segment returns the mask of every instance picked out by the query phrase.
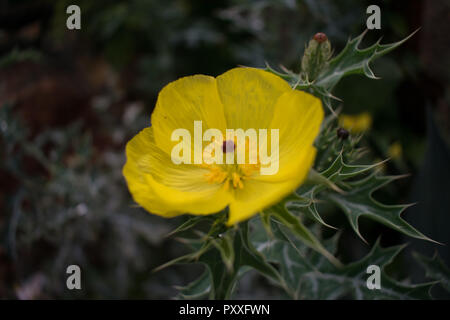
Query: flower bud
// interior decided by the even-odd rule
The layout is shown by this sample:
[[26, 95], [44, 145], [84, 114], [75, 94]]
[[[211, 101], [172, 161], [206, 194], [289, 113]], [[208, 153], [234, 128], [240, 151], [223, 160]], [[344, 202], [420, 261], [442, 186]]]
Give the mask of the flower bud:
[[319, 32], [315, 34], [313, 38], [309, 42], [307, 47], [304, 53], [301, 64], [302, 70], [303, 75], [310, 81], [315, 80], [319, 74], [327, 65], [328, 61], [331, 57], [331, 45], [327, 37], [324, 33]]
[[348, 131], [345, 129], [341, 127], [337, 129], [337, 134], [338, 138], [342, 140], [346, 140], [349, 136], [349, 131]]

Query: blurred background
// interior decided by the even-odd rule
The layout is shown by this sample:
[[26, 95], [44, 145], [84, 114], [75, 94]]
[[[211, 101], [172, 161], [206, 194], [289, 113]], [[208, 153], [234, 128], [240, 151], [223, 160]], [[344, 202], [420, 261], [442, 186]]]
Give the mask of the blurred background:
[[[124, 148], [127, 141], [150, 123], [150, 117], [158, 92], [165, 84], [182, 76], [201, 73], [215, 76], [238, 65], [262, 67], [266, 61], [276, 68], [281, 64], [298, 72], [305, 44], [317, 32], [326, 32], [336, 53], [341, 50], [350, 36], [355, 37], [366, 29], [367, 5], [378, 4], [381, 9], [382, 30], [369, 31], [361, 46], [368, 46], [382, 36], [384, 43], [399, 41], [420, 27], [420, 31], [398, 49], [374, 63], [373, 70], [383, 80], [371, 80], [358, 76], [348, 77], [338, 85], [334, 94], [343, 100], [342, 112], [347, 114], [369, 113], [373, 124], [364, 137], [373, 161], [391, 157], [383, 169], [389, 174], [411, 174], [408, 178], [396, 181], [374, 195], [386, 203], [419, 202], [404, 213], [404, 218], [428, 236], [448, 246], [443, 246], [412, 240], [370, 221], [361, 220], [361, 232], [372, 245], [379, 235], [383, 246], [409, 242], [409, 251], [418, 251], [430, 257], [437, 250], [449, 266], [450, 224], [450, 108], [450, 34], [449, 30], [450, 4], [448, 0], [371, 1], [351, 0], [196, 0], [62, 1], [52, 0], [0, 0], [0, 298], [24, 299], [49, 298], [173, 298], [177, 292], [174, 286], [188, 284], [202, 269], [194, 266], [175, 266], [155, 274], [153, 268], [186, 252], [186, 247], [165, 235], [182, 221], [183, 217], [167, 220], [151, 215], [134, 205], [121, 173], [125, 158]], [[324, 208], [324, 219], [343, 230], [338, 257], [347, 262], [360, 258], [370, 249], [351, 230], [343, 215], [334, 208]], [[279, 292], [257, 274], [248, 274], [238, 289], [238, 298], [279, 298]], [[414, 282], [424, 280], [424, 273], [407, 251], [388, 268], [390, 273], [400, 279], [408, 277]], [[66, 290], [66, 267], [72, 264], [80, 265], [82, 273], [82, 290]], [[68, 30], [66, 9], [72, 3], [81, 7], [81, 30]]]

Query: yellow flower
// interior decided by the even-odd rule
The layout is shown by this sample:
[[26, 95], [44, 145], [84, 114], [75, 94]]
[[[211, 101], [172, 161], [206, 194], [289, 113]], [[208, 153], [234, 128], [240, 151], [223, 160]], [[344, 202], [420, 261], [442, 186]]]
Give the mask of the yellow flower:
[[[323, 112], [320, 100], [307, 93], [291, 89], [287, 82], [272, 74], [258, 69], [248, 68], [235, 68], [215, 78], [203, 75], [196, 75], [182, 78], [170, 83], [160, 91], [151, 119], [152, 126], [143, 130], [128, 142], [126, 149], [127, 161], [123, 170], [130, 191], [135, 201], [149, 212], [165, 217], [171, 217], [186, 213], [201, 215], [216, 213], [229, 206], [229, 226], [246, 219], [277, 202], [297, 188], [304, 180], [314, 161], [316, 150], [313, 145], [323, 119]], [[270, 175], [262, 175], [259, 169], [262, 163], [252, 164], [175, 164], [171, 157], [172, 148], [178, 143], [170, 138], [175, 129], [183, 128], [194, 134], [194, 121], [202, 121], [203, 131], [213, 127], [225, 133], [226, 129], [279, 129], [278, 173]], [[234, 145], [229, 141], [221, 141], [217, 143], [229, 144]]]
[[398, 141], [391, 144], [388, 149], [388, 156], [392, 158], [393, 159], [400, 159], [402, 155], [403, 151], [402, 149], [402, 145]]
[[353, 133], [360, 133], [365, 131], [371, 128], [372, 121], [372, 117], [371, 116], [368, 112], [366, 112], [356, 115], [345, 115], [343, 114], [339, 116], [339, 125], [344, 128]]

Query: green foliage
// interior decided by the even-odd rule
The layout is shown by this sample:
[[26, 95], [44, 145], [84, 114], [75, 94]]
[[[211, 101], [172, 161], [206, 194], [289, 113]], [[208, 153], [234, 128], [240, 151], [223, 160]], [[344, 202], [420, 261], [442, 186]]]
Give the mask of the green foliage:
[[323, 169], [320, 173], [314, 171], [314, 178], [298, 189], [294, 195], [284, 200], [284, 206], [294, 212], [302, 212], [310, 218], [323, 225], [330, 227], [322, 218], [316, 208], [318, 202], [334, 203], [345, 213], [351, 226], [358, 236], [363, 239], [359, 230], [358, 221], [360, 217], [365, 217], [381, 223], [408, 236], [429, 241], [433, 241], [418, 231], [399, 216], [409, 205], [386, 205], [376, 201], [373, 197], [374, 192], [390, 182], [403, 177], [404, 176], [383, 176], [378, 169], [384, 162], [368, 165], [360, 164], [358, 160], [361, 156], [362, 152], [354, 147], [359, 141], [359, 137], [349, 139], [349, 141], [343, 142], [336, 138], [331, 140], [327, 138], [331, 132], [335, 135], [334, 130], [326, 129], [318, 139], [319, 151], [317, 158], [316, 167]]
[[442, 260], [437, 253], [431, 258], [426, 257], [418, 253], [413, 253], [414, 257], [425, 270], [426, 272], [426, 277], [438, 281], [441, 286], [448, 292], [450, 293], [450, 271], [449, 269]]
[[[148, 269], [159, 264], [163, 261], [158, 247], [163, 246], [164, 250], [173, 250], [173, 244], [164, 243], [164, 236], [170, 229], [170, 225], [133, 207], [126, 190], [121, 173], [124, 157], [121, 149], [100, 154], [93, 143], [91, 133], [84, 131], [81, 122], [75, 122], [67, 127], [44, 130], [33, 137], [22, 120], [14, 113], [13, 105], [2, 105], [0, 109], [0, 173], [11, 185], [2, 209], [3, 219], [0, 230], [8, 254], [15, 265], [21, 266], [11, 280], [16, 282], [15, 292], [7, 292], [9, 297], [17, 296], [27, 299], [50, 297], [76, 298], [81, 296], [87, 298], [126, 298], [133, 294], [142, 294], [147, 287], [152, 291], [151, 297], [158, 298], [171, 295], [171, 289], [163, 286], [166, 276], [173, 277], [177, 273], [174, 269], [164, 277], [154, 277]], [[62, 276], [66, 274], [66, 267], [75, 263], [81, 267], [83, 275], [83, 291], [79, 292], [66, 290]], [[114, 116], [102, 115], [105, 126], [113, 125], [111, 130], [118, 130], [120, 126]], [[22, 296], [21, 292], [37, 292], [32, 295]], [[42, 279], [37, 286], [33, 279]]]
[[[191, 254], [173, 260], [159, 268], [164, 268], [174, 263], [196, 262], [200, 262], [206, 266], [207, 270], [200, 277], [190, 284], [185, 287], [181, 287], [179, 298], [197, 298], [204, 297], [207, 293], [211, 299], [229, 299], [236, 284], [237, 279], [246, 271], [252, 268], [284, 288], [287, 287], [283, 279], [275, 268], [265, 260], [265, 257], [260, 254], [254, 247], [249, 238], [248, 222], [244, 222], [237, 229], [231, 229], [222, 234], [218, 232], [215, 225], [213, 224], [208, 234], [196, 241], [185, 239], [185, 242], [201, 244], [199, 249]], [[208, 278], [210, 286], [206, 284]]]
[[[288, 291], [293, 299], [336, 299], [350, 296], [356, 299], [429, 299], [429, 290], [434, 283], [415, 285], [402, 284], [389, 277], [384, 271], [384, 267], [392, 262], [404, 246], [399, 246], [382, 249], [377, 241], [371, 251], [362, 259], [344, 266], [336, 267], [320, 254], [307, 248], [304, 243], [291, 236], [289, 231], [286, 227], [273, 222], [275, 238], [268, 236], [262, 232], [255, 232], [254, 237], [255, 247], [259, 249], [267, 259], [280, 267], [281, 273], [289, 287]], [[369, 265], [378, 265], [381, 269], [381, 290], [368, 290], [366, 283], [368, 276], [366, 270]], [[324, 240], [324, 246], [331, 252], [335, 254], [340, 234], [336, 233], [333, 237]], [[255, 229], [261, 229], [256, 226], [259, 222], [255, 221]]]
[[323, 255], [328, 259], [335, 265], [340, 265], [339, 261], [338, 261], [324, 248], [320, 242], [304, 225], [301, 221], [299, 217], [291, 213], [286, 207], [287, 202], [290, 202], [290, 198], [288, 198], [283, 201], [265, 211], [264, 214], [275, 217], [275, 219], [284, 225], [292, 231], [296, 236], [299, 239], [306, 245], [315, 250]]
[[[226, 231], [235, 234], [233, 249], [238, 260], [234, 261], [233, 269], [227, 268], [225, 263], [221, 259], [221, 250], [216, 250], [209, 246], [210, 250], [198, 250], [196, 258], [182, 261], [176, 259], [172, 262], [199, 262], [206, 265], [206, 269], [196, 280], [184, 287], [179, 287], [178, 299], [197, 299], [202, 298], [223, 299], [232, 298], [237, 280], [245, 273], [253, 269], [269, 279], [274, 284], [281, 288], [293, 299], [337, 299], [350, 297], [356, 299], [430, 299], [430, 288], [437, 282], [413, 285], [400, 282], [392, 278], [383, 269], [392, 262], [405, 246], [397, 246], [386, 248], [381, 248], [379, 242], [375, 243], [370, 252], [363, 258], [355, 262], [338, 266], [330, 262], [328, 258], [297, 237], [295, 233], [286, 225], [274, 218], [270, 218], [270, 233], [263, 225], [263, 219], [255, 218], [249, 222], [241, 224], [238, 230], [233, 229]], [[381, 269], [381, 290], [370, 290], [367, 286], [368, 273], [366, 271], [369, 265], [378, 265]], [[333, 237], [323, 240], [324, 249], [335, 255], [340, 235], [338, 231]], [[321, 238], [319, 228], [314, 228], [317, 238]], [[208, 238], [201, 238], [198, 243], [209, 242]]]
[[0, 69], [4, 68], [15, 63], [16, 63], [28, 60], [36, 62], [40, 60], [42, 58], [40, 53], [38, 51], [31, 49], [27, 50], [23, 50], [13, 49], [10, 53], [0, 58]]
[[346, 215], [354, 231], [362, 238], [358, 225], [358, 219], [363, 216], [370, 218], [407, 235], [415, 238], [432, 241], [414, 228], [400, 217], [400, 214], [411, 205], [385, 205], [380, 203], [372, 198], [372, 193], [384, 185], [400, 177], [381, 176], [374, 173], [367, 177], [357, 181], [353, 181], [346, 184], [349, 190], [343, 194], [329, 194], [325, 197], [339, 206]]
[[[377, 190], [389, 183], [405, 176], [384, 176], [377, 171], [377, 167], [380, 167], [384, 163], [379, 163], [370, 165], [356, 164], [346, 164], [343, 159], [345, 151], [345, 147], [336, 157], [330, 166], [319, 174], [323, 180], [328, 181], [328, 185], [332, 184], [339, 189], [328, 187], [326, 191], [323, 186], [319, 185], [306, 186], [301, 188], [298, 192], [303, 201], [307, 200], [310, 215], [317, 221], [326, 225], [315, 209], [314, 204], [319, 199], [336, 204], [346, 215], [353, 229], [363, 241], [364, 239], [360, 233], [358, 223], [360, 217], [366, 217], [384, 224], [387, 226], [412, 237], [429, 241], [433, 241], [418, 231], [400, 217], [400, 214], [411, 205], [384, 205], [375, 200], [372, 195]], [[355, 162], [359, 156], [356, 152], [353, 156]], [[330, 148], [325, 148], [328, 154]]]

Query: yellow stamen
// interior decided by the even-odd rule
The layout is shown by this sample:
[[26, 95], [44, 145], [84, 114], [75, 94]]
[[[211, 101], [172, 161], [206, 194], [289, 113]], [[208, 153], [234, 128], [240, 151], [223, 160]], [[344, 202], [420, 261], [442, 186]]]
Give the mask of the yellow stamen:
[[217, 167], [212, 167], [209, 173], [205, 174], [206, 180], [207, 182], [212, 183], [220, 183], [224, 182], [227, 177], [227, 174], [219, 168]]
[[235, 172], [234, 171], [232, 175], [233, 187], [236, 188], [237, 188], [239, 184], [240, 180], [240, 176]]
[[[231, 186], [235, 189], [244, 189], [244, 180], [249, 180], [252, 176], [260, 170], [260, 165], [259, 160], [257, 164], [252, 164], [214, 165], [202, 165], [202, 167], [210, 170], [205, 176], [207, 182], [213, 184], [223, 184], [225, 189], [228, 190]], [[249, 148], [247, 140], [246, 143], [246, 150], [247, 154]], [[249, 159], [248, 153], [247, 155], [246, 159]], [[236, 136], [234, 139], [236, 140]]]

